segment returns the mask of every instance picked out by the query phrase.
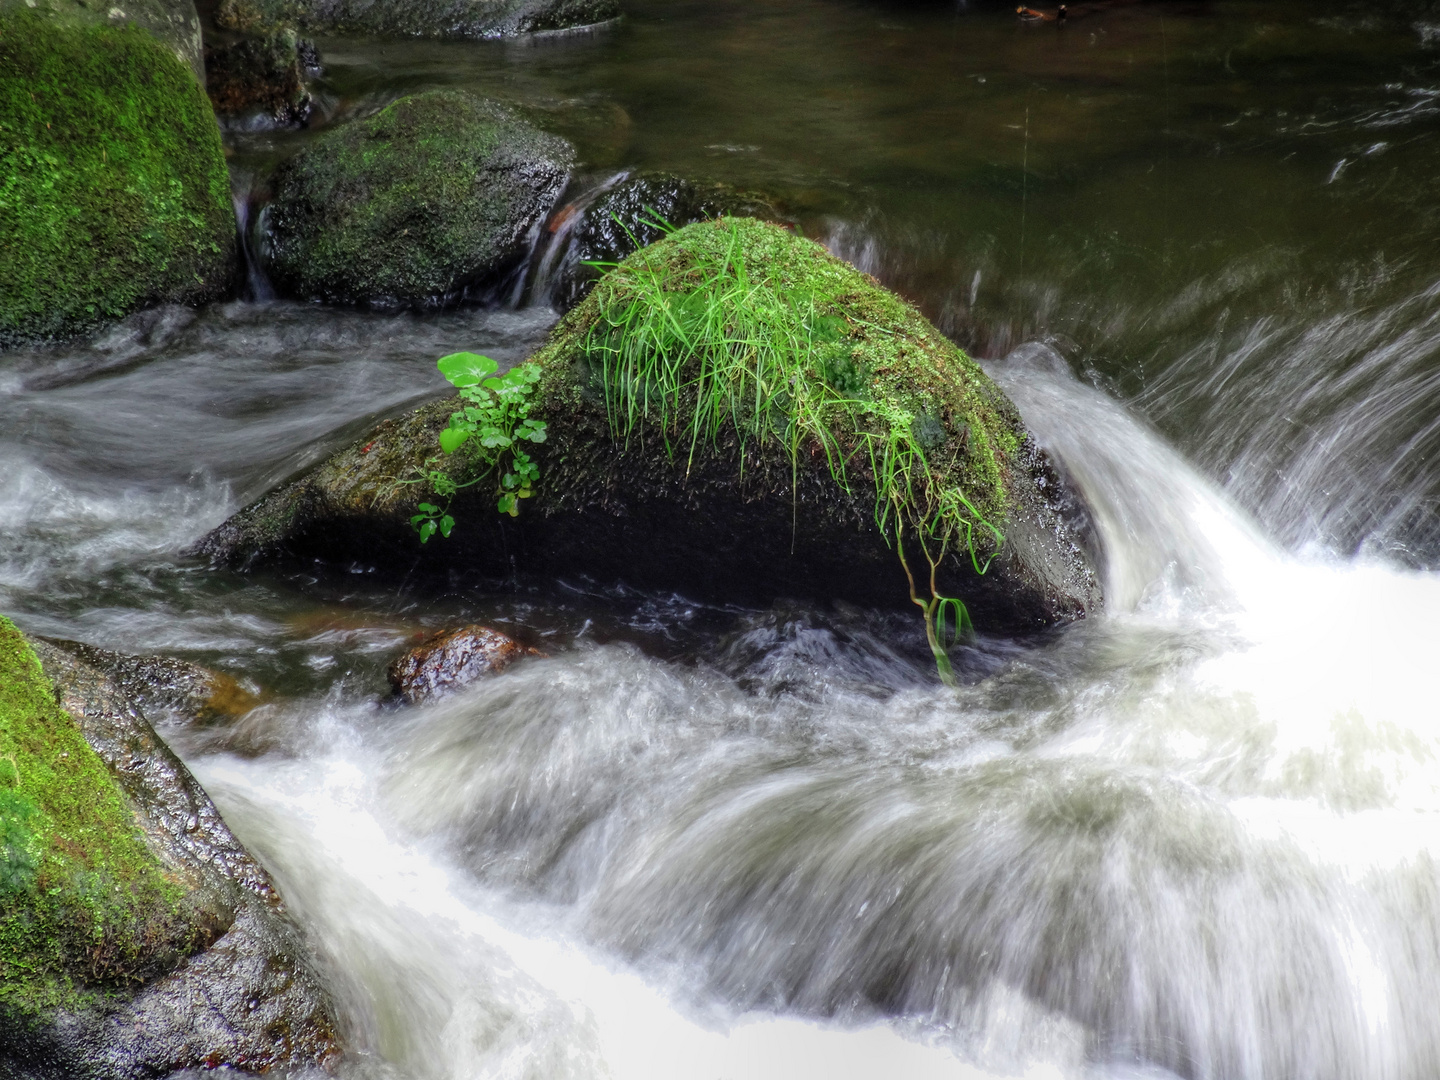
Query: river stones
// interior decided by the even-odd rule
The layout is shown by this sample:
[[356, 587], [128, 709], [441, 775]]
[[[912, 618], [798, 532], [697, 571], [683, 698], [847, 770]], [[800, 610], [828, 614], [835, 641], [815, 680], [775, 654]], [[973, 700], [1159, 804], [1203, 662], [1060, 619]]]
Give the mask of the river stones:
[[[197, 550], [233, 567], [280, 559], [317, 560], [450, 581], [457, 572], [498, 579], [515, 570], [545, 575], [584, 574], [715, 599], [766, 603], [783, 596], [833, 598], [874, 606], [909, 607], [912, 593], [899, 554], [905, 549], [925, 600], [930, 574], [914, 535], [916, 499], [951, 511], [945, 550], [933, 542], [937, 595], [962, 598], [980, 630], [1030, 630], [1081, 617], [1102, 603], [1081, 508], [1024, 427], [1015, 407], [981, 370], [909, 305], [813, 242], [760, 220], [729, 218], [689, 226], [632, 255], [561, 321], [531, 361], [540, 369], [529, 414], [548, 423], [548, 441], [530, 448], [541, 475], [514, 517], [496, 512], [500, 480], [464, 448], [445, 461], [461, 488], [449, 505], [455, 530], [422, 546], [410, 523], [419, 503], [438, 499], [423, 482], [455, 402], [443, 399], [381, 425], [319, 466], [234, 516], [200, 543]], [[669, 312], [696, 332], [765, 317], [764, 333], [789, 344], [777, 354], [792, 367], [777, 375], [759, 435], [753, 430], [749, 392], [732, 365], [711, 388], [733, 404], [696, 438], [686, 427], [699, 361], [693, 351], [673, 354], [678, 389], [667, 393], [623, 373], [604, 374], [596, 341], [625, 350], [625, 312]], [[721, 265], [745, 279], [716, 303], [741, 305], [709, 313], [706, 290]], [[911, 462], [912, 491], [885, 482], [886, 453]], [[894, 531], [897, 512], [909, 523], [901, 549]], [[974, 554], [956, 532], [974, 522]], [[729, 417], [751, 424], [743, 439]], [[728, 357], [755, 355], [737, 344]], [[641, 294], [644, 280], [661, 289]]]
[[616, 18], [620, 13], [619, 0], [383, 0], [221, 0], [216, 20], [226, 28], [251, 31], [293, 26], [310, 32], [338, 35], [359, 34], [433, 38], [484, 39], [576, 29]]
[[211, 108], [190, 64], [189, 7], [183, 39], [168, 44], [116, 14], [117, 26], [13, 8], [0, 13], [0, 256], [0, 348], [54, 340], [82, 332], [153, 304], [204, 301], [225, 295], [233, 287], [236, 265], [235, 219], [219, 134]]
[[26, 1077], [135, 1078], [164, 1075], [179, 1069], [230, 1065], [252, 1071], [326, 1063], [336, 1052], [332, 1007], [306, 956], [303, 944], [267, 874], [232, 835], [204, 791], [153, 731], [140, 708], [107, 673], [81, 659], [84, 647], [25, 640], [7, 620], [0, 621], [0, 853], [0, 1076]]
[[436, 91], [399, 99], [374, 116], [325, 134], [280, 166], [273, 179], [274, 199], [262, 216], [264, 266], [278, 292], [297, 298], [383, 309], [435, 309], [484, 291], [518, 264], [567, 181], [573, 153], [567, 141], [539, 131], [496, 103], [462, 92]]
[[522, 657], [543, 655], [492, 628], [476, 624], [439, 632], [406, 653], [390, 665], [386, 675], [396, 697], [412, 705], [445, 696], [487, 675], [497, 674]]

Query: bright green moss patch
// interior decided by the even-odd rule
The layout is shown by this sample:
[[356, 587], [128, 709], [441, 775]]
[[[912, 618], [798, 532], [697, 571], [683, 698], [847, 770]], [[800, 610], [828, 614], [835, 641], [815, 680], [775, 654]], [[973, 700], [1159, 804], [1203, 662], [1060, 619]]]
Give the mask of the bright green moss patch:
[[134, 814], [104, 764], [86, 742], [75, 721], [60, 707], [35, 655], [13, 624], [0, 616], [0, 1015], [31, 1017], [62, 1005], [71, 1006], [163, 971], [198, 942], [198, 930], [188, 924], [181, 906], [187, 891], [167, 875], [139, 832]]
[[58, 338], [91, 328], [152, 303], [197, 301], [222, 295], [230, 287], [235, 243], [235, 221], [219, 134], [208, 100], [189, 67], [147, 32], [135, 26], [67, 26], [28, 12], [12, 11], [0, 18], [0, 347]]
[[[605, 399], [617, 438], [658, 435], [685, 457], [724, 434], [738, 435], [743, 447], [822, 451], [845, 485], [879, 483], [877, 512], [883, 519], [891, 502], [884, 457], [897, 451], [924, 458], [914, 466], [929, 477], [922, 490], [918, 472], [900, 496], [925, 520], [944, 512], [944, 489], [953, 489], [969, 504], [968, 519], [1002, 525], [1007, 511], [1004, 459], [1017, 450], [1022, 431], [1018, 413], [978, 366], [910, 305], [819, 245], [774, 225], [747, 218], [727, 218], [683, 228], [621, 262], [561, 324], [535, 359], [548, 369], [546, 390], [563, 395], [578, 364]], [[977, 548], [992, 550], [996, 537], [988, 533]]]

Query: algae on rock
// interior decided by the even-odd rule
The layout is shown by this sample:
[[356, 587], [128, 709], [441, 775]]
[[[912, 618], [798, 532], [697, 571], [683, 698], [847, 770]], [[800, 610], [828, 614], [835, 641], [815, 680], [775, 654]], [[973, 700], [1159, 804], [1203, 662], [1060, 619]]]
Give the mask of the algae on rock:
[[[910, 603], [893, 531], [896, 511], [951, 543], [937, 570], [938, 591], [963, 598], [980, 628], [1031, 629], [1082, 616], [1101, 602], [1080, 510], [1006, 397], [981, 370], [908, 304], [813, 242], [754, 219], [721, 219], [685, 227], [626, 259], [559, 323], [532, 361], [542, 369], [531, 414], [548, 422], [548, 441], [535, 451], [542, 479], [516, 520], [498, 520], [492, 487], [482, 480], [455, 495], [453, 537], [421, 547], [407, 524], [417, 502], [434, 497], [413, 481], [440, 464], [462, 481], [476, 478], [463, 453], [441, 462], [436, 439], [455, 405], [443, 400], [382, 425], [359, 443], [232, 518], [203, 541], [199, 549], [234, 565], [275, 557], [320, 558], [450, 574], [461, 568], [500, 579], [513, 568], [543, 573], [581, 573], [719, 598], [762, 602], [782, 596], [817, 596], [892, 607]], [[657, 380], [624, 363], [627, 329], [656, 313], [682, 327], [704, 317], [720, 329], [703, 350], [682, 347], [652, 358]], [[744, 282], [717, 308], [702, 295], [705, 278], [721, 260], [743, 270]], [[756, 322], [773, 342], [805, 349], [758, 373], [750, 342]], [[956, 536], [971, 524], [976, 560]], [[899, 508], [888, 497], [898, 481], [904, 502]], [[993, 554], [988, 574], [974, 572]]]
[[188, 891], [148, 848], [126, 798], [73, 719], [61, 708], [34, 652], [11, 622], [0, 616], [0, 1017], [14, 1023], [59, 1008], [74, 1008], [160, 974], [218, 936], [215, 914], [186, 904]]
[[389, 309], [441, 307], [490, 284], [520, 261], [529, 237], [549, 211], [567, 181], [573, 151], [565, 141], [535, 129], [498, 104], [462, 92], [434, 91], [398, 100], [374, 116], [323, 135], [276, 170], [274, 200], [264, 213], [264, 257], [269, 275], [279, 292], [300, 298]]
[[163, 302], [198, 302], [223, 296], [231, 288], [235, 264], [235, 220], [218, 128], [201, 84], [174, 51], [137, 25], [84, 25], [22, 9], [0, 14], [0, 348], [57, 339], [93, 328], [143, 307]]

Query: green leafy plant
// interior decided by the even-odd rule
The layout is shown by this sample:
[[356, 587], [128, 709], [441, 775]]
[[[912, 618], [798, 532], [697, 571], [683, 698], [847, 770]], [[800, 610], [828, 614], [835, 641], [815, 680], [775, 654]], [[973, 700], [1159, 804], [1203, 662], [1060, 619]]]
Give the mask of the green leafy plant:
[[437, 361], [438, 370], [458, 389], [462, 403], [438, 438], [443, 454], [452, 456], [468, 445], [468, 455], [482, 466], [480, 475], [465, 483], [457, 482], [446, 469], [431, 469], [426, 477], [435, 493], [446, 501], [444, 506], [428, 502], [420, 503], [410, 521], [424, 543], [437, 533], [448, 538], [455, 523], [448, 511], [450, 501], [458, 491], [493, 473], [497, 474], [497, 511], [517, 517], [520, 500], [531, 497], [541, 471], [525, 445], [546, 442], [546, 422], [531, 415], [534, 387], [541, 374], [537, 365], [521, 364], [498, 376], [498, 362], [486, 356], [467, 352], [452, 353]]
[[[723, 431], [738, 439], [742, 464], [751, 447], [780, 440], [796, 473], [803, 447], [822, 452], [832, 477], [848, 492], [857, 463], [866, 467], [874, 484], [876, 524], [896, 549], [910, 583], [911, 598], [923, 612], [927, 637], [943, 682], [956, 683], [946, 648], [972, 627], [963, 601], [938, 593], [937, 572], [950, 550], [967, 549], [976, 574], [984, 574], [1005, 539], [952, 478], [970, 436], [968, 427], [953, 435], [933, 416], [871, 391], [877, 379], [853, 341], [856, 328], [816, 291], [753, 280], [740, 253], [739, 230], [735, 221], [716, 223], [730, 231], [717, 256], [702, 255], [680, 276], [660, 260], [592, 264], [616, 274], [619, 281], [598, 287], [599, 313], [582, 346], [603, 392], [613, 435], [627, 441], [643, 432], [659, 432], [669, 452], [684, 451], [688, 467], [702, 443], [717, 444]], [[903, 546], [908, 531], [929, 563], [928, 598], [919, 591]]]

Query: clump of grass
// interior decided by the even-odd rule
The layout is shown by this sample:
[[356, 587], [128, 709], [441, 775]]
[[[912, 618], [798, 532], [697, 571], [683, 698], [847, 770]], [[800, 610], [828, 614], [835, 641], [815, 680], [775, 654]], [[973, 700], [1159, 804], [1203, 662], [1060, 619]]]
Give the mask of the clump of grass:
[[[614, 265], [596, 290], [579, 350], [598, 376], [613, 436], [623, 441], [656, 432], [671, 455], [684, 454], [689, 468], [699, 450], [731, 436], [739, 442], [742, 470], [748, 455], [778, 443], [798, 472], [802, 450], [822, 453], [830, 473], [844, 491], [863, 481], [873, 487], [876, 524], [900, 557], [943, 681], [955, 682], [946, 650], [971, 623], [962, 600], [940, 594], [936, 575], [949, 552], [964, 550], [976, 574], [984, 574], [1005, 539], [995, 521], [1005, 505], [996, 454], [1008, 431], [984, 376], [952, 345], [938, 343], [920, 315], [855, 272], [817, 249], [801, 253], [820, 262], [817, 272], [796, 272], [797, 237], [779, 240], [774, 227], [737, 218], [680, 229], [664, 227], [669, 239]], [[950, 371], [926, 371], [903, 361], [908, 348], [933, 353]], [[919, 549], [930, 569], [919, 587], [905, 551], [907, 539]], [[955, 386], [963, 391], [967, 376], [978, 381], [965, 400], [956, 400]], [[769, 261], [763, 249], [778, 246], [787, 257]], [[949, 392], [933, 383], [950, 379]]]

